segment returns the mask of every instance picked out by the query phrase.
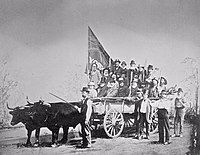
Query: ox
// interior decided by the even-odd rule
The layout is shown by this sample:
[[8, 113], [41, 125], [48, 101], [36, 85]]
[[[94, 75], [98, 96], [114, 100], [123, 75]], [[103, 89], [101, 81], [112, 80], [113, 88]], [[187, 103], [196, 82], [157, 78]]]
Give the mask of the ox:
[[12, 111], [8, 112], [13, 116], [11, 121], [11, 125], [15, 125], [21, 122], [24, 124], [27, 130], [27, 134], [28, 138], [27, 139], [26, 146], [31, 146], [30, 138], [33, 130], [36, 130], [35, 135], [36, 140], [35, 145], [37, 146], [39, 143], [39, 138], [40, 128], [42, 127], [46, 127], [50, 130], [52, 131], [52, 143], [57, 145], [58, 139], [59, 128], [62, 126], [64, 132], [63, 137], [60, 142], [61, 143], [65, 143], [67, 142], [68, 132], [69, 127], [74, 127], [81, 122], [81, 117], [79, 111], [72, 105], [68, 103], [63, 103], [63, 102], [44, 104], [44, 102], [40, 100], [39, 102], [35, 102], [34, 104], [30, 103], [28, 105], [20, 107], [12, 108], [11, 108], [7, 105], [8, 109]]

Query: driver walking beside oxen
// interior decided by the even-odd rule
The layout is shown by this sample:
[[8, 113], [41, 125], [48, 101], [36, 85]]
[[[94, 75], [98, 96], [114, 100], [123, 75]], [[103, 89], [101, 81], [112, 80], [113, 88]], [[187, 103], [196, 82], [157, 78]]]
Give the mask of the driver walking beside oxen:
[[83, 87], [82, 90], [81, 89], [83, 99], [81, 103], [83, 103], [80, 106], [81, 120], [82, 118], [81, 123], [81, 135], [83, 139], [82, 146], [80, 147], [87, 148], [91, 147], [91, 132], [89, 124], [90, 119], [92, 112], [92, 102], [89, 98], [89, 89], [87, 87]]

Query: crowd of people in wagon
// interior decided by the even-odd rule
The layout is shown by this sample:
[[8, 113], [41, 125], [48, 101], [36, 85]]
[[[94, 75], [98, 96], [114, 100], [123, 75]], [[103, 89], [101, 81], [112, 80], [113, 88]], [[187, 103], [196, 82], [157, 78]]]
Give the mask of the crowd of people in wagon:
[[[140, 104], [135, 104], [137, 138], [140, 139], [142, 138], [142, 134], [145, 124], [146, 130], [146, 138], [149, 139], [149, 125], [151, 122], [152, 113], [151, 102], [153, 100], [159, 100], [158, 104], [156, 105], [157, 109], [158, 119], [159, 139], [158, 143], [166, 144], [170, 144], [169, 121], [169, 109], [170, 102], [167, 97], [171, 89], [167, 89], [167, 82], [166, 78], [162, 76], [156, 77], [154, 73], [156, 69], [153, 65], [150, 65], [146, 68], [140, 65], [136, 65], [135, 61], [133, 59], [130, 63], [130, 67], [128, 69], [125, 61], [121, 62], [118, 58], [114, 63], [114, 66], [110, 68], [105, 68], [100, 71], [96, 63], [91, 64], [91, 70], [89, 76], [90, 81], [88, 85], [88, 98], [103, 97], [122, 97], [127, 100], [132, 101], [136, 101], [141, 100]], [[174, 130], [174, 134], [170, 137], [182, 137], [182, 126], [183, 126], [185, 102], [182, 95], [183, 91], [180, 87], [177, 92], [177, 96], [175, 100], [175, 107], [176, 113], [175, 112]], [[178, 122], [180, 126], [179, 132], [177, 132], [178, 128]]]
[[155, 99], [159, 97], [159, 93], [163, 90], [166, 90], [167, 81], [166, 78], [162, 77], [157, 78], [154, 74], [155, 70], [155, 69], [152, 65], [148, 65], [147, 70], [144, 66], [138, 65], [136, 65], [135, 61], [131, 60], [129, 69], [128, 67], [127, 69], [127, 63], [124, 61], [121, 62], [119, 59], [116, 59], [112, 68], [104, 68], [102, 71], [98, 70], [98, 67], [96, 63], [91, 64], [91, 69], [89, 75], [90, 82], [87, 86], [92, 90], [91, 95], [91, 97], [132, 97], [136, 96], [137, 93], [142, 91], [143, 89], [147, 89], [149, 94], [148, 95], [149, 98], [155, 98]]

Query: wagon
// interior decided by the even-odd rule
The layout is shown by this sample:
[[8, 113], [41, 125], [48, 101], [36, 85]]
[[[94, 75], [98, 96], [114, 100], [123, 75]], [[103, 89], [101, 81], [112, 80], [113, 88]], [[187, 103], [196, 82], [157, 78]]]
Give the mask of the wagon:
[[[135, 106], [138, 101], [134, 101], [134, 102], [127, 101], [127, 99], [123, 97], [102, 97], [100, 98], [96, 98], [92, 99], [93, 101], [93, 111], [92, 115], [91, 124], [94, 128], [94, 130], [98, 129], [98, 128], [103, 126], [103, 128], [107, 136], [111, 138], [115, 138], [121, 135], [124, 130], [128, 131], [132, 130], [132, 132], [135, 125], [136, 125], [135, 116]], [[156, 109], [153, 110], [152, 118], [152, 122], [150, 125], [150, 133], [154, 133], [157, 131], [158, 127], [158, 121], [157, 116]]]

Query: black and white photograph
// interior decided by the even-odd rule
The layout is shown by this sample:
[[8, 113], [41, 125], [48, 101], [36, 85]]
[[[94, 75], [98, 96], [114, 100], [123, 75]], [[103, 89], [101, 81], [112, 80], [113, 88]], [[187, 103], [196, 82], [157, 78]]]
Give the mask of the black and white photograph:
[[200, 30], [200, 0], [58, 0], [0, 0], [0, 155], [66, 155], [70, 154], [93, 155], [126, 155], [200, 155]]

